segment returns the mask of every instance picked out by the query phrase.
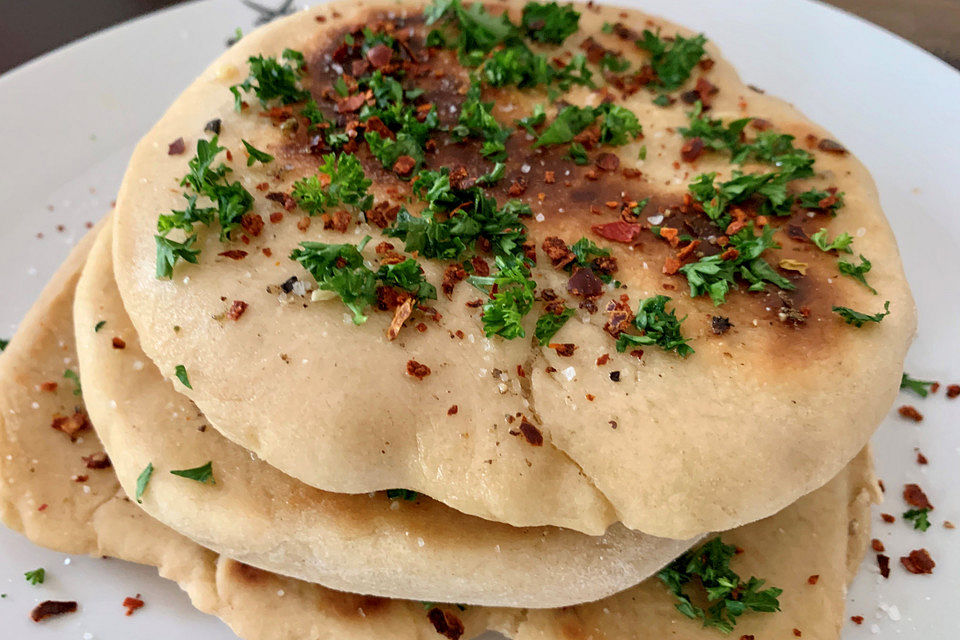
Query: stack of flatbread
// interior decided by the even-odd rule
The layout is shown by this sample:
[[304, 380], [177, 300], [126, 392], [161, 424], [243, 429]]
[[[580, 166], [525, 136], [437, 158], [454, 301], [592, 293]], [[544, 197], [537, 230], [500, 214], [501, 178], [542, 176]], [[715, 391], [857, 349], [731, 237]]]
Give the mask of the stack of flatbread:
[[704, 37], [636, 11], [604, 6], [498, 2], [358, 2], [323, 4], [245, 35], [186, 90], [134, 151], [114, 211], [79, 244], [48, 285], [0, 360], [0, 516], [43, 547], [152, 564], [247, 640], [302, 638], [471, 638], [491, 628], [515, 639], [709, 638], [723, 631], [756, 638], [840, 636], [847, 583], [856, 572], [869, 535], [868, 508], [879, 496], [866, 443], [893, 401], [916, 320], [911, 295], [871, 178], [851, 153], [786, 103], [745, 84]]

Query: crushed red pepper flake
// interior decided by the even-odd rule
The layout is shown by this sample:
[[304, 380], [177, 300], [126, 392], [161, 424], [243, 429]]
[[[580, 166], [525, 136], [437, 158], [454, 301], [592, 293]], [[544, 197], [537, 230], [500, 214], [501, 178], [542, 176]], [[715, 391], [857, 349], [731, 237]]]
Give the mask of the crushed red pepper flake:
[[807, 581], [809, 585], [816, 585], [818, 582], [820, 577], [819, 574], [815, 574], [808, 577]]
[[885, 547], [883, 543], [879, 539], [875, 538], [871, 540], [871, 547], [876, 553], [881, 553], [885, 551]]
[[542, 446], [543, 442], [542, 432], [537, 427], [527, 420], [526, 416], [521, 416], [520, 429], [519, 433], [523, 435], [527, 442], [533, 446]]
[[919, 509], [934, 509], [924, 491], [918, 485], [913, 483], [904, 485], [903, 498], [908, 504]]
[[77, 408], [71, 416], [55, 416], [52, 421], [51, 426], [54, 429], [62, 432], [70, 437], [71, 441], [75, 441], [79, 433], [90, 427], [90, 423], [86, 413]]
[[427, 615], [428, 619], [433, 625], [437, 633], [451, 640], [459, 640], [464, 632], [464, 625], [456, 616], [451, 613], [444, 611], [438, 607], [434, 607], [428, 611]]
[[956, 384], [952, 384], [947, 387], [946, 393], [946, 397], [951, 399], [957, 398], [960, 394], [960, 385]]
[[186, 148], [184, 139], [180, 137], [168, 144], [168, 155], [179, 155], [184, 153]]
[[241, 217], [241, 226], [244, 231], [254, 237], [259, 236], [263, 229], [265, 223], [262, 217], [259, 214], [247, 213]]
[[899, 415], [903, 417], [919, 423], [923, 420], [923, 416], [913, 405], [904, 405], [898, 408]]
[[[415, 302], [415, 298], [407, 296], [395, 309], [394, 315], [386, 332], [388, 340], [393, 341], [398, 335], [403, 325], [412, 314]], [[425, 367], [426, 371], [423, 375], [419, 375], [411, 370], [410, 364], [416, 362], [412, 360], [407, 363], [407, 370], [410, 375], [414, 375], [419, 379], [430, 373], [429, 368], [418, 364], [418, 366]], [[426, 326], [423, 325], [425, 331]]]
[[246, 311], [249, 305], [245, 301], [239, 300], [234, 300], [227, 312], [226, 316], [231, 320], [237, 321]]
[[454, 404], [447, 410], [447, 414], [448, 416], [452, 416], [457, 414], [459, 410], [458, 405]]
[[610, 359], [609, 353], [605, 353], [598, 357], [596, 361], [596, 366], [602, 366], [608, 363]]
[[922, 465], [927, 465], [929, 461], [928, 460], [926, 456], [921, 452], [917, 450], [917, 455], [916, 460], [917, 464]]
[[929, 553], [924, 547], [920, 549], [910, 551], [909, 555], [900, 558], [900, 562], [905, 569], [911, 573], [916, 574], [932, 574], [933, 570], [936, 565]]
[[577, 347], [574, 343], [550, 343], [547, 348], [554, 349], [559, 357], [572, 357]]
[[420, 380], [431, 374], [431, 370], [427, 365], [420, 363], [412, 359], [406, 363], [406, 370], [407, 374]]
[[864, 621], [864, 617], [859, 615], [854, 615], [856, 616], [851, 616], [850, 620], [853, 622], [858, 625], [862, 625], [863, 621]]
[[795, 628], [792, 631], [794, 636], [799, 637], [803, 636], [802, 635], [802, 633], [799, 629]]
[[30, 616], [34, 622], [39, 622], [48, 618], [76, 612], [79, 604], [75, 601], [58, 601], [48, 600], [40, 603], [31, 611]]
[[126, 345], [125, 341], [118, 337], [112, 337], [112, 347], [115, 349], [124, 349]]
[[893, 515], [886, 513], [881, 513], [881, 517], [884, 522], [889, 524], [894, 523], [896, 519]]
[[890, 573], [890, 565], [889, 567], [890, 560], [889, 556], [882, 554], [878, 554], [876, 555], [879, 570], [882, 577], [888, 580]]
[[94, 469], [96, 470], [110, 468], [112, 464], [108, 456], [105, 452], [98, 452], [87, 456], [82, 456], [81, 459], [84, 463], [87, 469]]
[[41, 391], [48, 392], [56, 392], [59, 386], [57, 382], [53, 381], [46, 381], [48, 382], [43, 382], [40, 386]]
[[135, 597], [126, 597], [121, 605], [127, 609], [125, 615], [130, 616], [136, 611], [145, 605], [138, 592]]
[[217, 255], [224, 257], [234, 260], [240, 260], [246, 257], [248, 254], [246, 251], [233, 249], [221, 252]]
[[272, 212], [269, 217], [270, 222], [275, 224], [281, 222], [285, 216], [282, 212]]

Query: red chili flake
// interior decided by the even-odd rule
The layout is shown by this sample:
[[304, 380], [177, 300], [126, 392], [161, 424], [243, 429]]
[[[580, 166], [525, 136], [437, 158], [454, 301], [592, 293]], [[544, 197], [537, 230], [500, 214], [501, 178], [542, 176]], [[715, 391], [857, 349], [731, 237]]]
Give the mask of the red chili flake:
[[471, 261], [474, 271], [477, 276], [484, 277], [489, 276], [490, 272], [490, 268], [486, 260], [479, 256], [475, 256]]
[[264, 256], [269, 257], [273, 256], [272, 255], [272, 251], [269, 247], [265, 247], [261, 249], [261, 250]]
[[82, 410], [78, 409], [70, 416], [55, 416], [52, 421], [51, 427], [66, 434], [70, 437], [71, 441], [75, 441], [78, 434], [88, 428], [90, 424], [88, 417]]
[[905, 405], [898, 408], [898, 413], [903, 417], [914, 421], [915, 422], [920, 422], [923, 420], [923, 416], [914, 406], [910, 405]]
[[595, 396], [592, 394], [587, 393], [585, 396], [587, 400], [591, 402], [595, 400]]
[[666, 275], [673, 275], [677, 273], [682, 265], [681, 261], [669, 255], [665, 260], [662, 269], [662, 273]]
[[511, 184], [508, 189], [508, 195], [512, 197], [518, 197], [524, 194], [527, 189], [527, 183], [526, 179], [522, 177], [517, 177]]
[[630, 354], [638, 359], [642, 359], [644, 352], [642, 349], [631, 350]]
[[596, 366], [602, 366], [608, 363], [610, 358], [609, 354], [605, 353], [598, 357], [596, 361]]
[[641, 226], [638, 224], [617, 220], [619, 221], [591, 226], [592, 231], [599, 236], [612, 241], [626, 243], [632, 242], [641, 231]]
[[131, 616], [136, 611], [144, 606], [144, 601], [140, 598], [140, 594], [137, 594], [136, 597], [126, 597], [121, 605], [127, 609], [125, 616]]
[[289, 194], [281, 192], [271, 192], [266, 195], [266, 199], [279, 203], [286, 211], [291, 211], [296, 208], [297, 204], [296, 200]]
[[76, 612], [79, 604], [75, 601], [57, 601], [47, 600], [39, 604], [31, 611], [30, 616], [34, 622], [39, 622], [47, 618]]
[[881, 576], [886, 579], [889, 578], [890, 572], [890, 566], [889, 568], [890, 558], [883, 554], [877, 554], [876, 558]]
[[239, 300], [234, 300], [227, 312], [226, 316], [230, 319], [236, 321], [241, 317], [249, 306], [246, 302]]
[[459, 409], [458, 410], [458, 405], [454, 404], [448, 409], [447, 414], [448, 416], [452, 416], [457, 414]]
[[457, 617], [450, 613], [444, 611], [436, 606], [428, 611], [427, 615], [428, 619], [433, 625], [437, 633], [451, 640], [459, 640], [464, 632], [464, 628], [463, 624]]
[[411, 359], [407, 362], [406, 367], [407, 374], [421, 380], [432, 373], [428, 366]]
[[392, 167], [393, 171], [399, 176], [404, 177], [410, 175], [416, 165], [416, 160], [407, 154], [399, 157]]
[[111, 467], [111, 461], [105, 452], [98, 452], [87, 456], [82, 456], [81, 459], [84, 462], [87, 469], [105, 469]]
[[871, 540], [871, 547], [876, 553], [881, 553], [885, 551], [885, 547], [883, 543], [878, 539], [875, 538]]
[[604, 286], [603, 282], [594, 273], [590, 268], [583, 268], [574, 272], [568, 281], [567, 286], [568, 292], [575, 296], [586, 298], [593, 298], [602, 294]]
[[269, 217], [270, 222], [276, 224], [282, 221], [284, 216], [282, 212], [272, 212]]
[[259, 183], [255, 186], [256, 190], [261, 191], [261, 192], [266, 191], [269, 187], [269, 183], [267, 182], [263, 182]]
[[298, 220], [297, 225], [298, 230], [302, 232], [306, 232], [308, 228], [309, 228], [311, 224], [311, 220], [309, 216], [303, 216]]
[[366, 213], [367, 220], [371, 223], [382, 229], [390, 226], [395, 219], [400, 210], [399, 205], [393, 205], [389, 202], [385, 201], [381, 201], [376, 203], [372, 209]]
[[545, 171], [544, 178], [544, 182], [547, 184], [555, 184], [555, 171]]
[[946, 394], [947, 398], [953, 399], [960, 396], [960, 385], [956, 384], [952, 384], [947, 387]]
[[943, 524], [944, 528], [948, 529], [952, 529], [951, 530], [956, 528], [955, 524], [951, 521], [944, 521]]
[[77, 475], [73, 477], [73, 480], [78, 483], [82, 483], [86, 482], [89, 478], [89, 476], [84, 474], [85, 475]]
[[936, 394], [941, 386], [939, 382], [933, 382], [930, 387], [930, 392], [934, 394]]
[[792, 631], [794, 636], [799, 637], [803, 636], [802, 635], [802, 633], [799, 629], [795, 628]]
[[574, 343], [551, 343], [547, 347], [555, 350], [558, 356], [563, 357], [572, 357], [577, 347]]
[[910, 505], [920, 509], [933, 509], [933, 506], [924, 492], [917, 484], [905, 484], [903, 492], [903, 499]]
[[807, 581], [809, 585], [815, 585], [818, 583], [819, 579], [819, 574], [815, 574], [808, 577]]
[[564, 240], [556, 236], [550, 236], [545, 238], [541, 246], [544, 252], [551, 261], [552, 265], [557, 268], [561, 268], [565, 267], [576, 260], [576, 256], [568, 247]]
[[185, 144], [184, 140], [181, 136], [168, 145], [168, 155], [179, 155], [185, 152]]
[[247, 213], [242, 216], [241, 221], [241, 226], [245, 232], [254, 237], [259, 236], [264, 226], [264, 219], [258, 214]]
[[457, 284], [467, 278], [467, 273], [460, 263], [455, 263], [448, 266], [444, 271], [441, 282], [441, 289], [448, 298], [451, 298], [455, 287]]
[[56, 392], [58, 388], [58, 382], [49, 381], [41, 384], [40, 387], [41, 391], [48, 392]]
[[112, 339], [112, 344], [113, 348], [118, 349], [124, 349], [126, 345], [125, 341], [117, 336]]
[[484, 300], [479, 298], [474, 300], [466, 302], [465, 306], [472, 308], [478, 308], [484, 305]]
[[837, 142], [831, 139], [825, 138], [819, 141], [817, 145], [818, 149], [825, 152], [834, 154], [843, 155], [847, 153], [847, 149]]
[[881, 513], [881, 517], [884, 522], [890, 524], [890, 523], [894, 523], [896, 519], [893, 515], [885, 513]]
[[688, 140], [683, 144], [680, 151], [681, 157], [685, 162], [693, 162], [699, 158], [702, 154], [704, 149], [704, 145], [703, 140], [699, 137], [695, 137]]
[[856, 624], [860, 625], [864, 622], [864, 617], [862, 616], [856, 615], [858, 616], [851, 616], [850, 620]]
[[541, 431], [536, 426], [529, 422], [525, 416], [521, 416], [520, 432], [527, 441], [527, 442], [533, 446], [542, 446], [543, 442], [543, 437]]
[[900, 559], [901, 564], [910, 572], [914, 574], [932, 574], [935, 564], [928, 551], [924, 548], [911, 551], [908, 556], [902, 557]]
[[918, 465], [926, 465], [928, 464], [928, 460], [924, 454], [918, 451], [916, 460]]
[[601, 170], [609, 172], [617, 171], [620, 166], [620, 160], [618, 156], [612, 153], [606, 152], [598, 154], [595, 160], [595, 165]]
[[217, 255], [224, 257], [234, 260], [240, 260], [244, 258], [248, 255], [246, 251], [240, 250], [226, 250], [228, 251], [221, 252]]
[[367, 59], [375, 68], [379, 69], [389, 64], [389, 63], [393, 55], [393, 49], [382, 43], [381, 42], [368, 50], [366, 55]]

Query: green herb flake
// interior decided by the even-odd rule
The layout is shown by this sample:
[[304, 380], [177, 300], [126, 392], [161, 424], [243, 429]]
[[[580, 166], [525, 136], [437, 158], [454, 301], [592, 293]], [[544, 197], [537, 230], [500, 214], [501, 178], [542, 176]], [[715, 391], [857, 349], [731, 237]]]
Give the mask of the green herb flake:
[[360, 162], [353, 154], [343, 153], [338, 156], [334, 154], [323, 155], [323, 163], [317, 171], [329, 177], [328, 185], [324, 185], [316, 174], [301, 179], [294, 183], [292, 194], [302, 209], [312, 216], [321, 214], [329, 208], [341, 204], [351, 205], [361, 210], [368, 210], [373, 202], [373, 196], [367, 192], [373, 181], [366, 177]]
[[210, 461], [201, 466], [189, 469], [179, 470], [172, 470], [169, 472], [173, 475], [193, 480], [203, 484], [216, 484], [213, 473], [212, 461]]
[[353, 314], [353, 322], [358, 325], [366, 322], [367, 316], [362, 312], [375, 302], [377, 274], [364, 265], [363, 257], [357, 247], [351, 244], [330, 244], [315, 242], [303, 242], [291, 253], [290, 258], [297, 261], [314, 277], [319, 289], [333, 292], [338, 295], [343, 303]]
[[247, 141], [243, 139], [240, 139], [248, 154], [247, 163], [247, 167], [251, 166], [258, 161], [262, 164], [266, 164], [271, 162], [274, 160], [274, 156], [257, 149]]
[[920, 509], [912, 509], [903, 513], [902, 516], [905, 521], [912, 521], [915, 530], [925, 531], [931, 526], [928, 518], [929, 508], [922, 508]]
[[416, 491], [405, 489], [386, 489], [386, 495], [388, 499], [395, 500], [414, 501], [418, 499], [419, 495]]
[[[717, 537], [698, 548], [685, 553], [656, 575], [679, 601], [675, 606], [680, 613], [692, 619], [701, 621], [704, 627], [715, 628], [724, 633], [730, 633], [736, 625], [738, 617], [747, 612], [776, 612], [780, 610], [779, 597], [782, 593], [781, 589], [772, 587], [761, 590], [766, 581], [753, 577], [745, 582], [730, 567], [730, 562], [736, 552], [735, 546], [725, 544]], [[698, 605], [684, 588], [695, 580], [704, 588], [704, 595], [695, 599], [709, 604], [706, 609]]]
[[155, 235], [156, 249], [156, 278], [161, 279], [170, 279], [177, 261], [181, 259], [187, 262], [195, 264], [199, 262], [199, 249], [192, 249], [198, 237], [194, 234], [189, 236], [181, 243], [160, 235]]
[[487, 277], [470, 276], [467, 281], [483, 291], [488, 292], [495, 286], [497, 291], [484, 303], [482, 318], [485, 333], [488, 338], [497, 335], [510, 339], [526, 336], [522, 321], [533, 307], [536, 284], [530, 277], [529, 271], [521, 263], [509, 263], [499, 256], [495, 260], [499, 271], [495, 275]]
[[694, 353], [694, 349], [687, 344], [688, 340], [682, 336], [681, 325], [685, 318], [678, 319], [672, 309], [668, 314], [665, 308], [666, 303], [670, 301], [670, 297], [662, 295], [657, 295], [640, 301], [638, 309], [633, 321], [633, 325], [640, 333], [636, 335], [625, 333], [619, 335], [616, 345], [618, 352], [624, 352], [627, 347], [651, 345], [655, 345], [666, 351], [674, 351], [682, 357], [686, 357]]
[[521, 24], [529, 38], [543, 43], [562, 44], [567, 38], [578, 30], [580, 14], [569, 5], [562, 6], [555, 2], [545, 3], [529, 2], [523, 7]]
[[837, 306], [832, 306], [832, 311], [838, 314], [845, 322], [858, 328], [869, 322], [874, 323], [879, 323], [890, 313], [889, 308], [890, 302], [886, 301], [884, 305], [884, 311], [871, 315], [856, 311], [847, 307]]
[[192, 390], [192, 386], [189, 380], [187, 371], [184, 365], [178, 364], [175, 368], [175, 375], [180, 382], [187, 388]]
[[6, 351], [5, 350], [9, 344], [9, 340], [5, 339], [0, 339], [0, 352]]
[[94, 328], [95, 333], [97, 333], [106, 325], [106, 321], [104, 320], [100, 320], [102, 321], [97, 322]]
[[570, 145], [567, 153], [564, 157], [573, 161], [576, 165], [583, 166], [589, 164], [589, 158], [585, 147], [579, 143], [574, 143]]
[[905, 372], [903, 372], [900, 387], [901, 390], [905, 389], [909, 390], [924, 398], [928, 396], [930, 389], [937, 382], [931, 381], [924, 381], [915, 379]]
[[661, 38], [659, 34], [646, 29], [642, 33], [641, 39], [635, 42], [638, 47], [649, 52], [651, 56], [651, 65], [656, 75], [655, 85], [667, 91], [671, 91], [678, 88], [686, 82], [689, 78], [694, 67], [704, 55], [704, 46], [706, 39], [702, 34], [689, 38], [677, 35], [671, 40]]
[[304, 65], [303, 54], [287, 48], [281, 56], [282, 62], [273, 57], [253, 56], [248, 59], [249, 75], [243, 82], [232, 86], [230, 90], [234, 97], [236, 111], [242, 111], [242, 92], [254, 92], [262, 107], [267, 107], [270, 102], [275, 100], [285, 105], [303, 101], [309, 98], [310, 94], [299, 85], [299, 77]]
[[136, 486], [135, 499], [137, 503], [142, 503], [142, 497], [152, 476], [154, 469], [152, 463], [148, 463], [148, 464], [139, 475], [137, 479]]
[[69, 379], [73, 381], [74, 385], [73, 395], [78, 396], [82, 394], [81, 382], [78, 373], [71, 369], [65, 369], [63, 376], [65, 379]]
[[544, 346], [548, 344], [553, 337], [575, 313], [575, 310], [571, 308], [564, 308], [562, 312], [558, 314], [549, 311], [540, 316], [537, 321], [534, 334], [540, 346]]
[[45, 580], [45, 568], [40, 568], [28, 571], [23, 574], [27, 582], [33, 585], [43, 584]]
[[860, 265], [854, 265], [853, 263], [842, 260], [838, 260], [838, 268], [841, 274], [848, 276], [856, 280], [862, 284], [876, 296], [877, 292], [873, 287], [867, 283], [865, 275], [871, 270], [872, 266], [870, 261], [866, 259], [863, 255], [859, 255]]
[[823, 228], [810, 236], [810, 240], [822, 251], [826, 252], [833, 251], [843, 252], [852, 254], [850, 247], [853, 241], [853, 237], [848, 233], [844, 232], [840, 234], [832, 241], [827, 241], [827, 230]]

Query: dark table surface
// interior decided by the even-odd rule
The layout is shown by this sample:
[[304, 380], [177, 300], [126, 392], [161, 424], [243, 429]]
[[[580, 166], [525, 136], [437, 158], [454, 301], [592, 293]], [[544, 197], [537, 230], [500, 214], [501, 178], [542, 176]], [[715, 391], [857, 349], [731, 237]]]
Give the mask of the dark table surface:
[[[32, 0], [5, 2], [0, 16], [0, 74], [43, 53], [98, 30], [182, 1], [178, 0]], [[833, 4], [874, 22], [925, 48], [960, 69], [960, 0], [828, 0]], [[268, 6], [283, 5], [285, 0], [260, 0], [260, 4]]]

